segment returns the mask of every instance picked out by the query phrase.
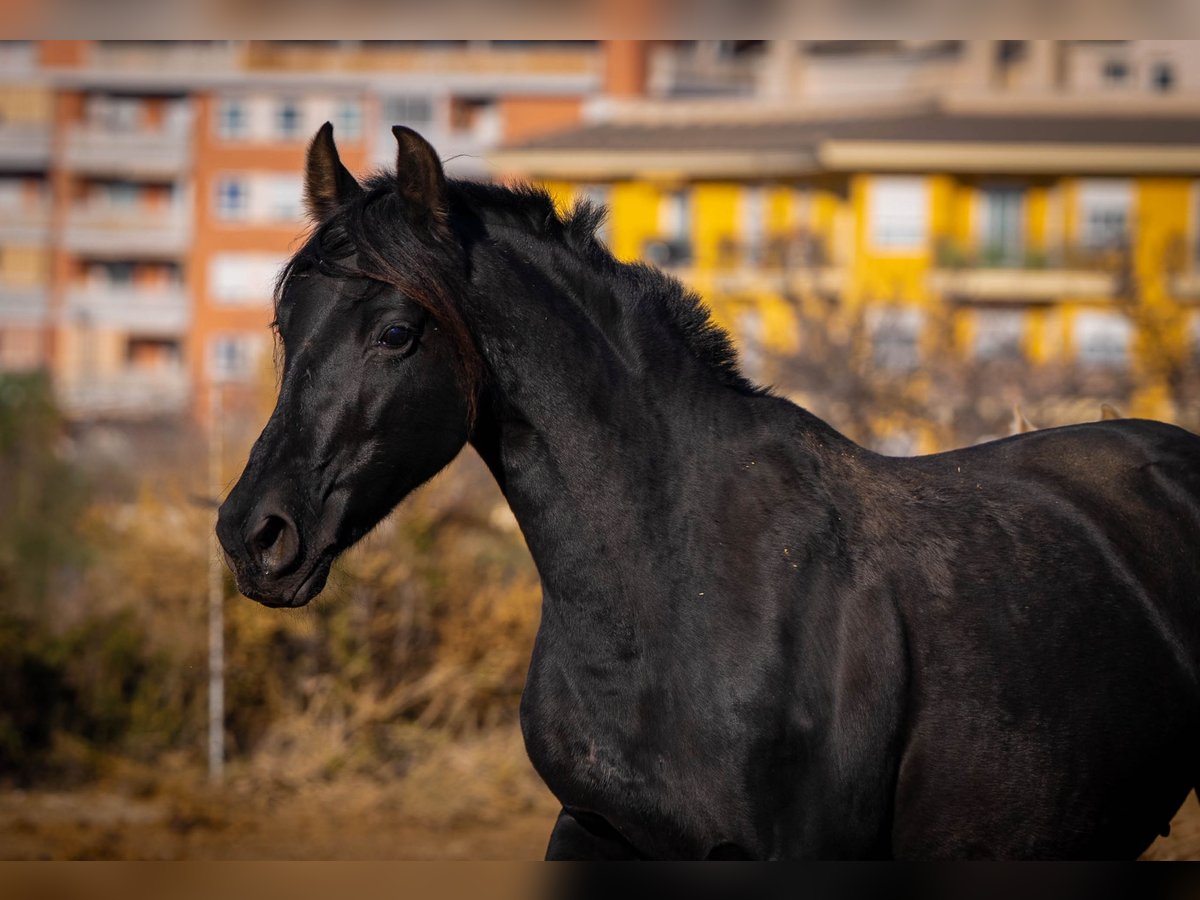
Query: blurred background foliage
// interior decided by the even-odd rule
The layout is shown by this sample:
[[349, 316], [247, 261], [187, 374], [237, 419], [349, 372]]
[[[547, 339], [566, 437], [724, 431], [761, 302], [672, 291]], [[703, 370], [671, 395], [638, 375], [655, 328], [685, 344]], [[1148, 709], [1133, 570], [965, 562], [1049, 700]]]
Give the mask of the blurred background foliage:
[[[56, 412], [44, 378], [4, 375], [0, 380], [0, 477], [14, 489], [0, 492], [0, 778], [11, 786], [79, 783], [104, 776], [115, 759], [199, 769], [203, 764], [207, 672], [205, 575], [213, 511], [186, 451], [163, 456], [181, 461], [132, 476], [98, 460], [104, 436], [70, 431]], [[503, 729], [512, 732], [540, 606], [537, 578], [515, 522], [482, 464], [467, 454], [338, 563], [326, 593], [306, 610], [270, 611], [238, 596], [229, 576], [226, 580], [227, 751], [234, 775], [268, 771], [298, 783], [350, 774], [385, 780], [404, 775], [442, 744]], [[194, 435], [170, 437], [185, 446]], [[230, 475], [239, 468], [231, 450]]]

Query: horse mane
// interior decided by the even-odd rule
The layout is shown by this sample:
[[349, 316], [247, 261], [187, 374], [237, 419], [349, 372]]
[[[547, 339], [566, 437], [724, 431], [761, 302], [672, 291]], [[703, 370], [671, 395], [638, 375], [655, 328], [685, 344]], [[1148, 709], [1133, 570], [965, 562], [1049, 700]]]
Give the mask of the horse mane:
[[[452, 222], [478, 221], [485, 232], [494, 225], [518, 230], [569, 250], [591, 270], [621, 283], [648, 313], [661, 309], [695, 358], [708, 367], [722, 383], [745, 393], [765, 393], [741, 373], [736, 349], [727, 332], [716, 323], [700, 297], [675, 278], [645, 263], [624, 263], [616, 259], [597, 235], [608, 210], [583, 198], [561, 211], [546, 190], [526, 184], [508, 186], [492, 183], [452, 180], [447, 182]], [[428, 310], [449, 333], [465, 371], [465, 386], [474, 394], [482, 373], [482, 359], [462, 315], [448, 292], [438, 291], [427, 274], [428, 259], [410, 249], [415, 242], [387, 224], [401, 213], [395, 206], [392, 173], [379, 173], [366, 180], [363, 196], [343, 208], [338, 214], [320, 224], [279, 274], [274, 291], [276, 318], [288, 279], [312, 266], [334, 276], [375, 278], [396, 285]], [[359, 260], [353, 268], [343, 264], [354, 255]], [[418, 275], [414, 290], [413, 273]]]

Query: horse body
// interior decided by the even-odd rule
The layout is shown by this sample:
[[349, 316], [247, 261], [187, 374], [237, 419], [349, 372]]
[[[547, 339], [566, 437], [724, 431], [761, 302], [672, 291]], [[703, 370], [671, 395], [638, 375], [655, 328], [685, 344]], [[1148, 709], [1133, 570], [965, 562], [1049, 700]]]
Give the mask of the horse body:
[[[531, 761], [564, 806], [547, 851], [555, 858], [1099, 857], [1137, 855], [1164, 826], [1197, 779], [1200, 645], [1200, 438], [1161, 423], [1125, 421], [1042, 431], [916, 460], [884, 458], [859, 447], [804, 410], [741, 379], [726, 341], [675, 281], [611, 259], [583, 223], [562, 221], [544, 196], [445, 182], [429, 145], [400, 129], [399, 181], [356, 186], [323, 130], [309, 154], [309, 204], [324, 222], [284, 282], [278, 315], [286, 352], [280, 403], [222, 511], [218, 530], [245, 592], [269, 604], [300, 605], [320, 590], [330, 560], [470, 441], [494, 473], [520, 524], [544, 585], [543, 613], [520, 713]], [[454, 348], [477, 353], [482, 378], [454, 390]], [[375, 286], [364, 294], [329, 259], [347, 259]]]
[[[595, 510], [582, 522], [525, 527], [546, 586], [544, 613], [522, 709], [523, 730], [537, 771], [598, 843], [607, 839], [602, 821], [622, 836], [629, 854], [694, 858], [732, 849], [750, 857], [1097, 857], [1137, 855], [1166, 824], [1197, 777], [1197, 559], [1178, 550], [1200, 545], [1200, 440], [1175, 428], [1141, 421], [1060, 429], [918, 460], [892, 460], [858, 449], [793, 408], [765, 397], [739, 401], [762, 410], [760, 432], [733, 417], [713, 447], [696, 447], [698, 479], [665, 478], [642, 502], [605, 507], [623, 511], [614, 525]], [[562, 526], [592, 535], [592, 559], [561, 560]], [[586, 854], [573, 827], [562, 853]], [[509, 495], [520, 511], [522, 488]]]

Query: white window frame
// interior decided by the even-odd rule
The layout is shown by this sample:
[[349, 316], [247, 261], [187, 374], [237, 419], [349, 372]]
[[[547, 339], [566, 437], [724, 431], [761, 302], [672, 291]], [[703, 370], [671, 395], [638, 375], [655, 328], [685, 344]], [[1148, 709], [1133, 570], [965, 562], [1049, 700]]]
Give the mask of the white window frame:
[[265, 347], [265, 341], [260, 335], [234, 332], [225, 332], [213, 335], [209, 338], [206, 350], [208, 372], [212, 381], [220, 383], [246, 383], [253, 380], [256, 366]]
[[[278, 139], [286, 141], [294, 140], [303, 135], [305, 126], [304, 119], [304, 103], [301, 97], [288, 95], [276, 98], [273, 113], [273, 134]], [[284, 128], [284, 111], [290, 107], [296, 110], [296, 124], [294, 132]]]
[[[1129, 241], [1133, 227], [1134, 193], [1133, 181], [1126, 179], [1087, 179], [1079, 182], [1077, 194], [1077, 207], [1079, 227], [1079, 243], [1084, 249], [1096, 250], [1118, 247]], [[1106, 210], [1110, 216], [1119, 209], [1122, 218], [1121, 241], [1113, 241], [1111, 225], [1098, 222], [1095, 212]]]
[[867, 187], [867, 237], [870, 245], [874, 251], [903, 254], [927, 251], [929, 242], [930, 206], [929, 178], [922, 176], [873, 176]]
[[264, 176], [260, 183], [266, 190], [266, 215], [271, 223], [298, 223], [304, 221], [303, 194], [303, 180], [300, 176], [289, 173], [272, 173]]
[[[1076, 314], [1072, 323], [1072, 332], [1076, 360], [1082, 367], [1119, 370], [1128, 368], [1131, 360], [1134, 331], [1133, 325], [1128, 318], [1119, 312], [1107, 310], [1082, 310]], [[1120, 345], [1119, 355], [1112, 353], [1112, 348]]]
[[[216, 133], [222, 140], [231, 141], [242, 141], [250, 137], [250, 119], [247, 102], [244, 97], [227, 96], [219, 99], [216, 111]], [[240, 110], [241, 119], [239, 128], [230, 128], [227, 116], [227, 111], [234, 106]]]
[[[223, 222], [245, 222], [249, 220], [251, 207], [251, 194], [250, 179], [244, 175], [236, 174], [223, 174], [216, 180], [213, 202], [214, 215], [217, 220]], [[235, 208], [227, 205], [227, 187], [237, 185], [241, 199], [240, 206]]]
[[[341, 139], [352, 141], [359, 141], [362, 137], [365, 125], [365, 116], [361, 99], [354, 97], [341, 97], [336, 99], [333, 120], [336, 135]], [[353, 115], [347, 115], [348, 110], [353, 110]]]
[[208, 292], [214, 303], [221, 306], [245, 306], [266, 308], [270, 306], [275, 280], [284, 260], [274, 254], [257, 252], [228, 251], [216, 254], [210, 260], [208, 266]]

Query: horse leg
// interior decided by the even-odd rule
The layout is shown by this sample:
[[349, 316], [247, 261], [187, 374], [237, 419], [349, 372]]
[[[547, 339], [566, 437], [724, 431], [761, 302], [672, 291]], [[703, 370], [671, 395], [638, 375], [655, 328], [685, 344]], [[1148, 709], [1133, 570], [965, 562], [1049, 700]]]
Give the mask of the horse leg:
[[631, 860], [641, 858], [634, 847], [630, 844], [600, 816], [586, 813], [570, 813], [563, 809], [560, 813], [550, 837], [546, 853], [546, 860]]

